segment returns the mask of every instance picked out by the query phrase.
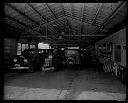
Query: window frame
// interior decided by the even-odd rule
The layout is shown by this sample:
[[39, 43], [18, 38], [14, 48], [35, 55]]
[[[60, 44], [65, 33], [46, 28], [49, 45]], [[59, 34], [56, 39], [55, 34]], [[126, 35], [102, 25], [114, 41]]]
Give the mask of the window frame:
[[[17, 44], [17, 53], [15, 54], [20, 55], [22, 54], [20, 53], [26, 49], [30, 49], [29, 48], [31, 49], [36, 48], [35, 44], [22, 43], [18, 42]], [[19, 44], [20, 46], [19, 48], [18, 46]], [[23, 47], [23, 45], [24, 45], [24, 46]], [[31, 47], [30, 48], [30, 46], [31, 46]], [[23, 48], [24, 48], [24, 49], [23, 50]]]

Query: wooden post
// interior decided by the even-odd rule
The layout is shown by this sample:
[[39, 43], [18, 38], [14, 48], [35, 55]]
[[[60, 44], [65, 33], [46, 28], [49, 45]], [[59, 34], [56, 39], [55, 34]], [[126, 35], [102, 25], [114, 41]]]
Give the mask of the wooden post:
[[115, 44], [113, 44], [112, 47], [112, 60], [115, 61]]

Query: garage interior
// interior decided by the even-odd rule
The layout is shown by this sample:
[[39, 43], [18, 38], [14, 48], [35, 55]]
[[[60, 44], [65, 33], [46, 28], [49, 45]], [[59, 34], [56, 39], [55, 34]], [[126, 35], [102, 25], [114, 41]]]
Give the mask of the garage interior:
[[[113, 3], [5, 3], [4, 6], [4, 60], [5, 67], [4, 72], [4, 100], [111, 100], [124, 101], [126, 98], [126, 74], [127, 70], [126, 63], [126, 40], [127, 6], [127, 1], [120, 1]], [[70, 67], [64, 67], [60, 70], [56, 72], [51, 70], [47, 71], [36, 71], [32, 73], [17, 71], [10, 71], [9, 64], [10, 58], [16, 55], [21, 55], [21, 52], [27, 49], [39, 49], [39, 43], [49, 44], [49, 49], [53, 49], [58, 48], [62, 49], [69, 48], [79, 49], [81, 51], [80, 55], [81, 55], [80, 69], [76, 70]], [[82, 54], [84, 55], [82, 59]]]

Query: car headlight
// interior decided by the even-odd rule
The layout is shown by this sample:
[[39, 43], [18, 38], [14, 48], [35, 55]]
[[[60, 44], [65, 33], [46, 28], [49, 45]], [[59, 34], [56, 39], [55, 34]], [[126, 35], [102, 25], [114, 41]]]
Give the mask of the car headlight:
[[13, 62], [17, 62], [17, 59], [15, 58], [14, 57]]
[[24, 58], [24, 62], [27, 62], [29, 60], [25, 59]]

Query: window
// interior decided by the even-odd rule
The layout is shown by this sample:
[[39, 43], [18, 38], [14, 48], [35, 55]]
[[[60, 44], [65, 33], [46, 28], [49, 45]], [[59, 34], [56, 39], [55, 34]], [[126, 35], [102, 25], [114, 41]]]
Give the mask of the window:
[[28, 44], [25, 44], [25, 49], [28, 49]]
[[17, 55], [21, 55], [21, 43], [17, 43]]
[[25, 49], [25, 44], [22, 44], [22, 51], [26, 50]]
[[[21, 52], [24, 51], [24, 50], [29, 48], [29, 45], [27, 44], [17, 43], [17, 55], [21, 55]], [[36, 45], [32, 46], [32, 47], [36, 47], [34, 46]]]
[[31, 49], [35, 48], [35, 45], [30, 45], [30, 49]]
[[30, 45], [30, 49], [32, 49], [32, 47], [34, 46]]
[[34, 48], [36, 48], [34, 44], [33, 47]]

